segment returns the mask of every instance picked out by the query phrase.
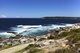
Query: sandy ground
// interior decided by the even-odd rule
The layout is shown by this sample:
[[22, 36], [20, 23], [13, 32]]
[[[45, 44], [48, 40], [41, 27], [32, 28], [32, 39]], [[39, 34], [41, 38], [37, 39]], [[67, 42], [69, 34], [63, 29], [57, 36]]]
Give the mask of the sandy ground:
[[14, 53], [23, 49], [29, 45], [29, 44], [33, 44], [35, 42], [31, 42], [33, 43], [23, 44], [16, 46], [6, 49], [0, 51], [0, 53]]

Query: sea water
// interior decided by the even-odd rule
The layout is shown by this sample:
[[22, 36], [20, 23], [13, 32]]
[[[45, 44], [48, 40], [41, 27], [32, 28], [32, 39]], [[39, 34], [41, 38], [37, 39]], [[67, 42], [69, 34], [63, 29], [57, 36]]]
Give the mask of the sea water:
[[79, 23], [80, 22], [79, 18], [78, 20], [74, 19], [49, 19], [35, 18], [1, 18], [0, 21], [0, 36], [3, 37], [1, 36], [6, 37], [15, 36], [15, 35], [11, 33], [6, 33], [9, 32], [15, 32], [17, 34], [24, 35], [22, 36], [27, 36], [32, 35], [33, 36], [38, 35], [42, 35], [46, 34], [49, 30], [54, 29], [52, 30], [57, 29], [60, 27], [72, 26], [73, 23]]

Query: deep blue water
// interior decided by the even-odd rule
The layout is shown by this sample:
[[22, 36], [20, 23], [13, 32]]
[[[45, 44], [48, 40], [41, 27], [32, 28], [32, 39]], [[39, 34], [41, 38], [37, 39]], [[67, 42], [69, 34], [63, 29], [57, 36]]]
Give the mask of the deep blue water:
[[73, 19], [49, 19], [35, 18], [1, 18], [0, 21], [0, 31], [4, 31], [9, 30], [10, 27], [13, 27], [17, 25], [43, 25], [56, 24], [60, 24], [65, 23], [63, 24], [69, 23], [70, 24], [75, 23], [79, 23], [80, 22], [80, 18], [76, 19], [71, 18]]

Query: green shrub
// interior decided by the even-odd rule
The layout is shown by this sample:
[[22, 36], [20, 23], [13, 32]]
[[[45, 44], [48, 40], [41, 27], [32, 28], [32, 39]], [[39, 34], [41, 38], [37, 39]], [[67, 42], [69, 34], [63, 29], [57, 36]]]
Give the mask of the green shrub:
[[46, 38], [40, 38], [38, 41], [46, 40]]
[[59, 49], [54, 52], [55, 53], [76, 53], [76, 51], [72, 49], [67, 48], [65, 49]]
[[69, 32], [62, 32], [61, 34], [57, 35], [56, 39], [57, 38], [59, 39], [65, 37], [69, 35]]
[[75, 35], [71, 35], [68, 37], [67, 38], [70, 42], [75, 43], [78, 41], [80, 41], [80, 34], [73, 34]]
[[[41, 47], [39, 45], [35, 44], [29, 44], [27, 47], [19, 51], [15, 52], [16, 53], [23, 53], [25, 51], [30, 50], [29, 53], [31, 52], [36, 52], [36, 49], [34, 48]], [[34, 50], [35, 51], [33, 51], [33, 50]]]
[[40, 45], [34, 44], [30, 44], [24, 49], [26, 50], [32, 48], [40, 47]]
[[28, 53], [44, 53], [42, 49], [34, 48], [33, 50], [33, 48], [29, 50]]
[[51, 35], [52, 36], [48, 36], [47, 39], [54, 39], [55, 37]]
[[55, 36], [55, 39], [59, 39], [67, 36], [69, 37], [67, 39], [80, 40], [80, 29], [73, 29], [68, 32], [63, 32], [60, 34]]

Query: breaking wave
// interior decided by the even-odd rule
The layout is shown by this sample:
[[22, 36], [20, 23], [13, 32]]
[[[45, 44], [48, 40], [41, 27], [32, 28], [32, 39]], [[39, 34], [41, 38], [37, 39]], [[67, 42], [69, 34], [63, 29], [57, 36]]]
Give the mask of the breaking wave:
[[16, 36], [17, 33], [18, 34], [25, 36], [29, 36], [29, 35], [33, 36], [42, 35], [46, 34], [49, 30], [59, 29], [61, 27], [68, 27], [74, 25], [72, 24], [59, 25], [56, 25], [52, 24], [54, 25], [49, 25], [45, 26], [41, 25], [18, 25], [14, 27], [9, 28], [12, 30], [9, 32], [15, 32], [16, 34], [10, 33], [6, 32], [0, 32], [0, 37], [6, 37], [7, 38], [11, 36]]

